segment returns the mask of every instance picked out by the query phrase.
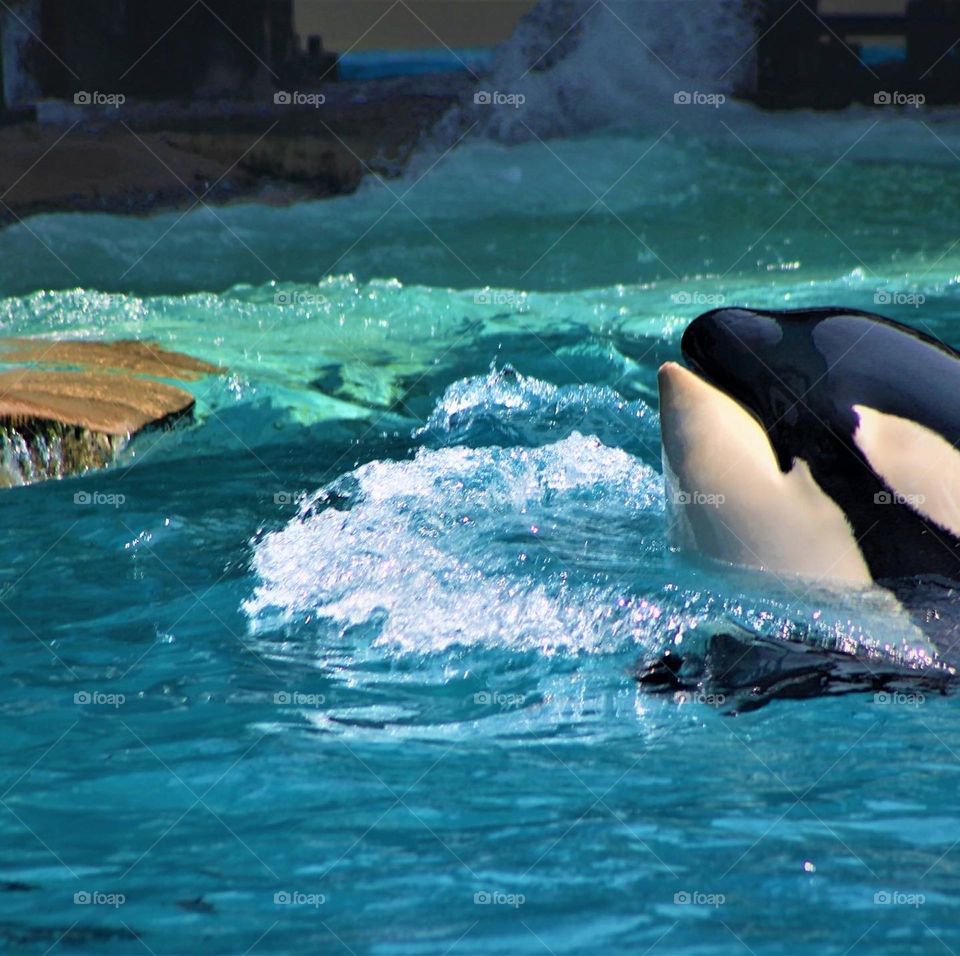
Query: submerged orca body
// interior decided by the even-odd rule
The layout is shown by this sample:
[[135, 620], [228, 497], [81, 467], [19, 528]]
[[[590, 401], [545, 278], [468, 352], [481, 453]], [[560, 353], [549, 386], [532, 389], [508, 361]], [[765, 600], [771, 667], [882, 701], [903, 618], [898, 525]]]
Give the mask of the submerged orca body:
[[[875, 581], [901, 595], [921, 579], [951, 594], [960, 577], [960, 354], [934, 338], [876, 314], [837, 308], [774, 311], [726, 308], [703, 313], [688, 326], [680, 343], [685, 364], [665, 363], [659, 374], [664, 469], [672, 543], [719, 560], [765, 570], [784, 577], [867, 586]], [[864, 670], [828, 654], [803, 657], [803, 668], [818, 668], [823, 682], [861, 688]], [[958, 628], [950, 626], [931, 636], [947, 666], [958, 663]], [[666, 672], [657, 663], [639, 675], [641, 683], [661, 683]], [[815, 678], [801, 682], [812, 694], [827, 692]], [[799, 658], [784, 666], [779, 655], [763, 657], [791, 670]]]

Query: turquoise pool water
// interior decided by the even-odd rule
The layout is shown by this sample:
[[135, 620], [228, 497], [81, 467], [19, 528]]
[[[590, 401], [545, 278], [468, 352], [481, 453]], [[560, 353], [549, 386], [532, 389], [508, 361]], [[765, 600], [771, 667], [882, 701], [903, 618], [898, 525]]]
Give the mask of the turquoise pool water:
[[138, 218], [44, 215], [0, 232], [0, 333], [105, 338], [144, 337], [222, 365], [224, 374], [194, 383], [196, 424], [135, 442], [112, 470], [0, 494], [0, 699], [6, 730], [0, 765], [0, 936], [3, 952], [180, 953], [923, 953], [960, 947], [959, 736], [955, 699], [877, 700], [870, 696], [777, 703], [745, 716], [639, 693], [631, 676], [638, 660], [730, 622], [773, 636], [800, 624], [825, 643], [902, 653], [912, 640], [879, 595], [813, 592], [677, 555], [666, 546], [654, 375], [691, 317], [718, 303], [781, 307], [835, 303], [881, 311], [960, 343], [956, 214], [960, 191], [946, 126], [869, 113], [831, 120], [727, 114], [732, 130], [683, 123], [504, 145], [471, 137], [448, 155], [428, 155], [405, 180], [367, 185], [355, 196], [281, 209], [249, 205]]

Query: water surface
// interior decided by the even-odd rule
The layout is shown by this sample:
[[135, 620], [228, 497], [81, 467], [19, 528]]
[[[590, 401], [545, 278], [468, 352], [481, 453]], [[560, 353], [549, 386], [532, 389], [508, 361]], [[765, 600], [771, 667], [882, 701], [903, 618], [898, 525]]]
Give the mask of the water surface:
[[280, 209], [251, 205], [134, 217], [44, 215], [0, 232], [1, 334], [150, 339], [222, 365], [223, 374], [190, 385], [198, 400], [195, 424], [136, 441], [110, 471], [3, 492], [0, 503], [3, 753], [0, 935], [8, 952], [301, 953], [918, 953], [958, 947], [960, 741], [953, 699], [852, 697], [776, 704], [747, 715], [640, 694], [632, 677], [637, 661], [731, 623], [774, 637], [800, 626], [828, 645], [908, 654], [915, 638], [877, 593], [831, 593], [710, 564], [670, 551], [666, 538], [654, 377], [691, 317], [719, 303], [774, 307], [839, 304], [881, 311], [959, 344], [956, 162], [925, 123], [907, 116], [851, 114], [845, 126], [804, 116], [768, 119], [737, 108], [709, 128], [684, 120], [546, 139], [513, 143], [470, 135], [452, 152], [434, 151], [402, 180], [367, 184], [356, 196]]

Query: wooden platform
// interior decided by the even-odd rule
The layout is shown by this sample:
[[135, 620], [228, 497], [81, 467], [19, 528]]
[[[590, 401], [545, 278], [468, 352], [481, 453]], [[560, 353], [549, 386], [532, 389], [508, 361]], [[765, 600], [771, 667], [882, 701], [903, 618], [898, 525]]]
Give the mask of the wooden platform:
[[108, 342], [17, 338], [0, 340], [0, 485], [7, 486], [70, 475], [109, 464], [132, 437], [145, 429], [163, 427], [192, 414], [195, 402], [193, 395], [184, 389], [157, 379], [191, 380], [221, 371], [217, 366], [148, 342], [128, 341]]

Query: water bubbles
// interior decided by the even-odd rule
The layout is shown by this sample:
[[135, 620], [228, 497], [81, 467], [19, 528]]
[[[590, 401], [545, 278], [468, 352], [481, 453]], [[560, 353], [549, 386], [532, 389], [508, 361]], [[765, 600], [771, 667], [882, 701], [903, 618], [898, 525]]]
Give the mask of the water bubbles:
[[645, 460], [659, 459], [659, 428], [657, 416], [644, 401], [627, 402], [612, 388], [592, 385], [559, 386], [521, 374], [509, 364], [500, 369], [493, 366], [488, 374], [459, 380], [448, 387], [423, 426], [413, 436], [431, 446], [458, 444], [481, 445], [538, 445], [576, 431], [597, 436], [603, 442], [641, 454]]
[[[575, 432], [563, 440], [539, 448], [421, 449], [412, 462], [371, 462], [350, 475], [357, 489], [349, 511], [327, 509], [297, 517], [285, 529], [265, 536], [256, 546], [254, 565], [261, 582], [246, 607], [253, 620], [313, 612], [338, 629], [378, 618], [376, 642], [412, 651], [437, 650], [458, 643], [523, 648], [595, 650], [629, 637], [642, 614], [634, 607], [619, 609], [615, 597], [600, 589], [583, 569], [609, 545], [605, 526], [626, 523], [637, 510], [658, 515], [662, 512], [662, 480], [653, 470], [626, 453]], [[581, 531], [570, 539], [552, 533], [549, 545], [540, 543], [544, 526], [569, 528], [578, 523]], [[578, 580], [572, 595], [568, 590], [568, 575]], [[585, 560], [582, 552], [584, 539], [591, 545]], [[535, 523], [522, 519], [526, 513], [537, 515]]]

